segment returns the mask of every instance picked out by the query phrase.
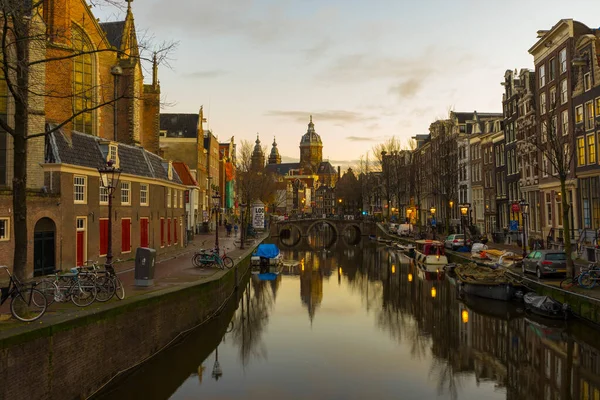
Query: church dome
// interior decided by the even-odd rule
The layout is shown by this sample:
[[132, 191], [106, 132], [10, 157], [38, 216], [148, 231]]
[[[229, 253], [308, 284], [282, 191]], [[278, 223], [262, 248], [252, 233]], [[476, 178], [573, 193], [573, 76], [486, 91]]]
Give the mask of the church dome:
[[317, 144], [322, 145], [322, 142], [320, 136], [316, 133], [312, 119], [312, 114], [310, 117], [310, 122], [309, 122], [307, 131], [302, 137], [301, 141], [301, 145], [312, 144]]
[[257, 156], [260, 155], [264, 155], [261, 147], [261, 143], [257, 134], [257, 139], [256, 139], [254, 148], [253, 153], [253, 155]]
[[269, 157], [269, 164], [276, 164], [281, 163], [281, 158], [278, 150], [277, 145], [275, 138], [274, 139]]

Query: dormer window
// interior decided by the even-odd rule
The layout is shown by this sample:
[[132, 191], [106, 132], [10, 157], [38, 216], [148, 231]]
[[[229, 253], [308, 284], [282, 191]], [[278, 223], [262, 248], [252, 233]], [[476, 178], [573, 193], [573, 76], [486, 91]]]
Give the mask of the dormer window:
[[172, 161], [169, 161], [168, 168], [168, 178], [169, 180], [173, 180], [173, 170]]
[[111, 143], [108, 148], [107, 161], [106, 159], [107, 162], [112, 161], [115, 168], [119, 168], [119, 160], [118, 149], [118, 145], [116, 144]]

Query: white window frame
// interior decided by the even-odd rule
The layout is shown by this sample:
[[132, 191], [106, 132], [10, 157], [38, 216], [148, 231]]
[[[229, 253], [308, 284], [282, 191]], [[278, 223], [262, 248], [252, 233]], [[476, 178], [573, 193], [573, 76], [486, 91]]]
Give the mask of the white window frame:
[[[82, 175], [73, 175], [73, 196], [74, 204], [87, 204], [87, 177]], [[82, 192], [78, 193], [77, 188], [82, 188]], [[78, 194], [81, 194], [82, 199], [77, 199]], [[79, 183], [78, 180], [82, 180]]]
[[102, 205], [108, 205], [109, 191], [109, 189], [103, 186], [101, 182], [100, 181], [99, 192], [99, 204]]
[[541, 88], [545, 86], [546, 82], [545, 66], [544, 64], [540, 66], [538, 72], [539, 70], [539, 87]]
[[4, 224], [4, 235], [0, 237], [0, 241], [9, 241], [11, 237], [10, 226], [10, 217], [0, 217], [0, 224]]
[[145, 183], [140, 183], [140, 206], [149, 206], [149, 185]]
[[113, 165], [115, 168], [119, 168], [119, 163], [120, 165], [119, 159], [118, 148], [118, 144], [114, 143], [110, 143], [108, 146], [107, 162], [109, 161], [113, 161]]
[[131, 205], [131, 182], [127, 181], [122, 181], [121, 184], [121, 205]]
[[184, 190], [180, 191], [180, 208], [183, 208], [184, 206], [184, 191], [182, 191]]
[[591, 82], [591, 76], [590, 72], [588, 72], [584, 74], [583, 82], [584, 80], [584, 91], [586, 92], [590, 90], [591, 90], [592, 85]]
[[563, 104], [567, 103], [568, 99], [568, 91], [567, 80], [565, 79], [563, 79], [560, 84], [560, 89], [561, 95], [560, 93], [561, 99], [561, 104]]
[[171, 188], [169, 187], [167, 187], [167, 197], [166, 206], [167, 208], [171, 208], [172, 204], [171, 197], [172, 196], [171, 192]]
[[589, 101], [585, 103], [584, 111], [584, 115], [585, 129], [587, 130], [591, 130], [595, 128], [595, 126], [594, 105], [592, 101]]
[[541, 115], [545, 114], [547, 109], [546, 98], [546, 93], [541, 93], [540, 96], [540, 113]]
[[[575, 123], [583, 123], [585, 119], [584, 113], [584, 109], [583, 105], [579, 105], [575, 107]], [[581, 119], [578, 119], [579, 116], [581, 116]]]
[[[586, 136], [586, 160], [588, 164], [589, 165], [593, 165], [597, 164], [597, 154], [596, 139], [596, 135], [595, 133], [591, 133], [587, 135]], [[593, 161], [591, 160], [590, 153], [590, 149], [593, 148], [593, 153], [594, 157]], [[591, 138], [593, 142], [593, 146], [594, 147], [590, 146], [590, 138]]]
[[560, 74], [565, 73], [567, 70], [567, 51], [566, 47], [559, 51], [559, 66]]
[[563, 135], [567, 135], [569, 131], [568, 111], [569, 110], [563, 110], [561, 113], [561, 119], [562, 133]]

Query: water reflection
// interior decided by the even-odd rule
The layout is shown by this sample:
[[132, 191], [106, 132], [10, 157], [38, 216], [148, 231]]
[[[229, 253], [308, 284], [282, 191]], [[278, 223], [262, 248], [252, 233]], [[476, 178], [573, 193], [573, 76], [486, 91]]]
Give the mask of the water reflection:
[[[334, 398], [433, 398], [468, 399], [491, 398], [520, 399], [600, 399], [600, 358], [598, 332], [580, 324], [544, 320], [525, 314], [519, 305], [469, 297], [458, 298], [452, 279], [436, 272], [427, 273], [401, 256], [369, 241], [353, 247], [339, 240], [330, 248], [318, 247], [321, 239], [313, 238], [311, 243], [285, 250], [284, 257], [303, 262], [285, 268], [274, 282], [251, 279], [230, 314], [229, 326], [221, 321], [215, 329], [199, 331], [175, 349], [171, 349], [144, 367], [143, 373], [132, 376], [113, 392], [111, 398], [125, 398], [133, 392], [121, 389], [137, 387], [136, 398]], [[157, 392], [145, 392], [145, 376], [158, 377], [166, 373], [169, 381]], [[213, 379], [202, 379], [209, 371]]]

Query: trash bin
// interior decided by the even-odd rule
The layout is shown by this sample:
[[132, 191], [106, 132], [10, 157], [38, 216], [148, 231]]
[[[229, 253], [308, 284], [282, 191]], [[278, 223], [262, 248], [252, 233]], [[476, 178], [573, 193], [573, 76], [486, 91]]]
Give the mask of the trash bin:
[[134, 275], [135, 279], [135, 286], [143, 286], [145, 287], [153, 285], [154, 274], [156, 254], [156, 250], [151, 248], [143, 248], [141, 247], [136, 249], [135, 266], [135, 271]]

